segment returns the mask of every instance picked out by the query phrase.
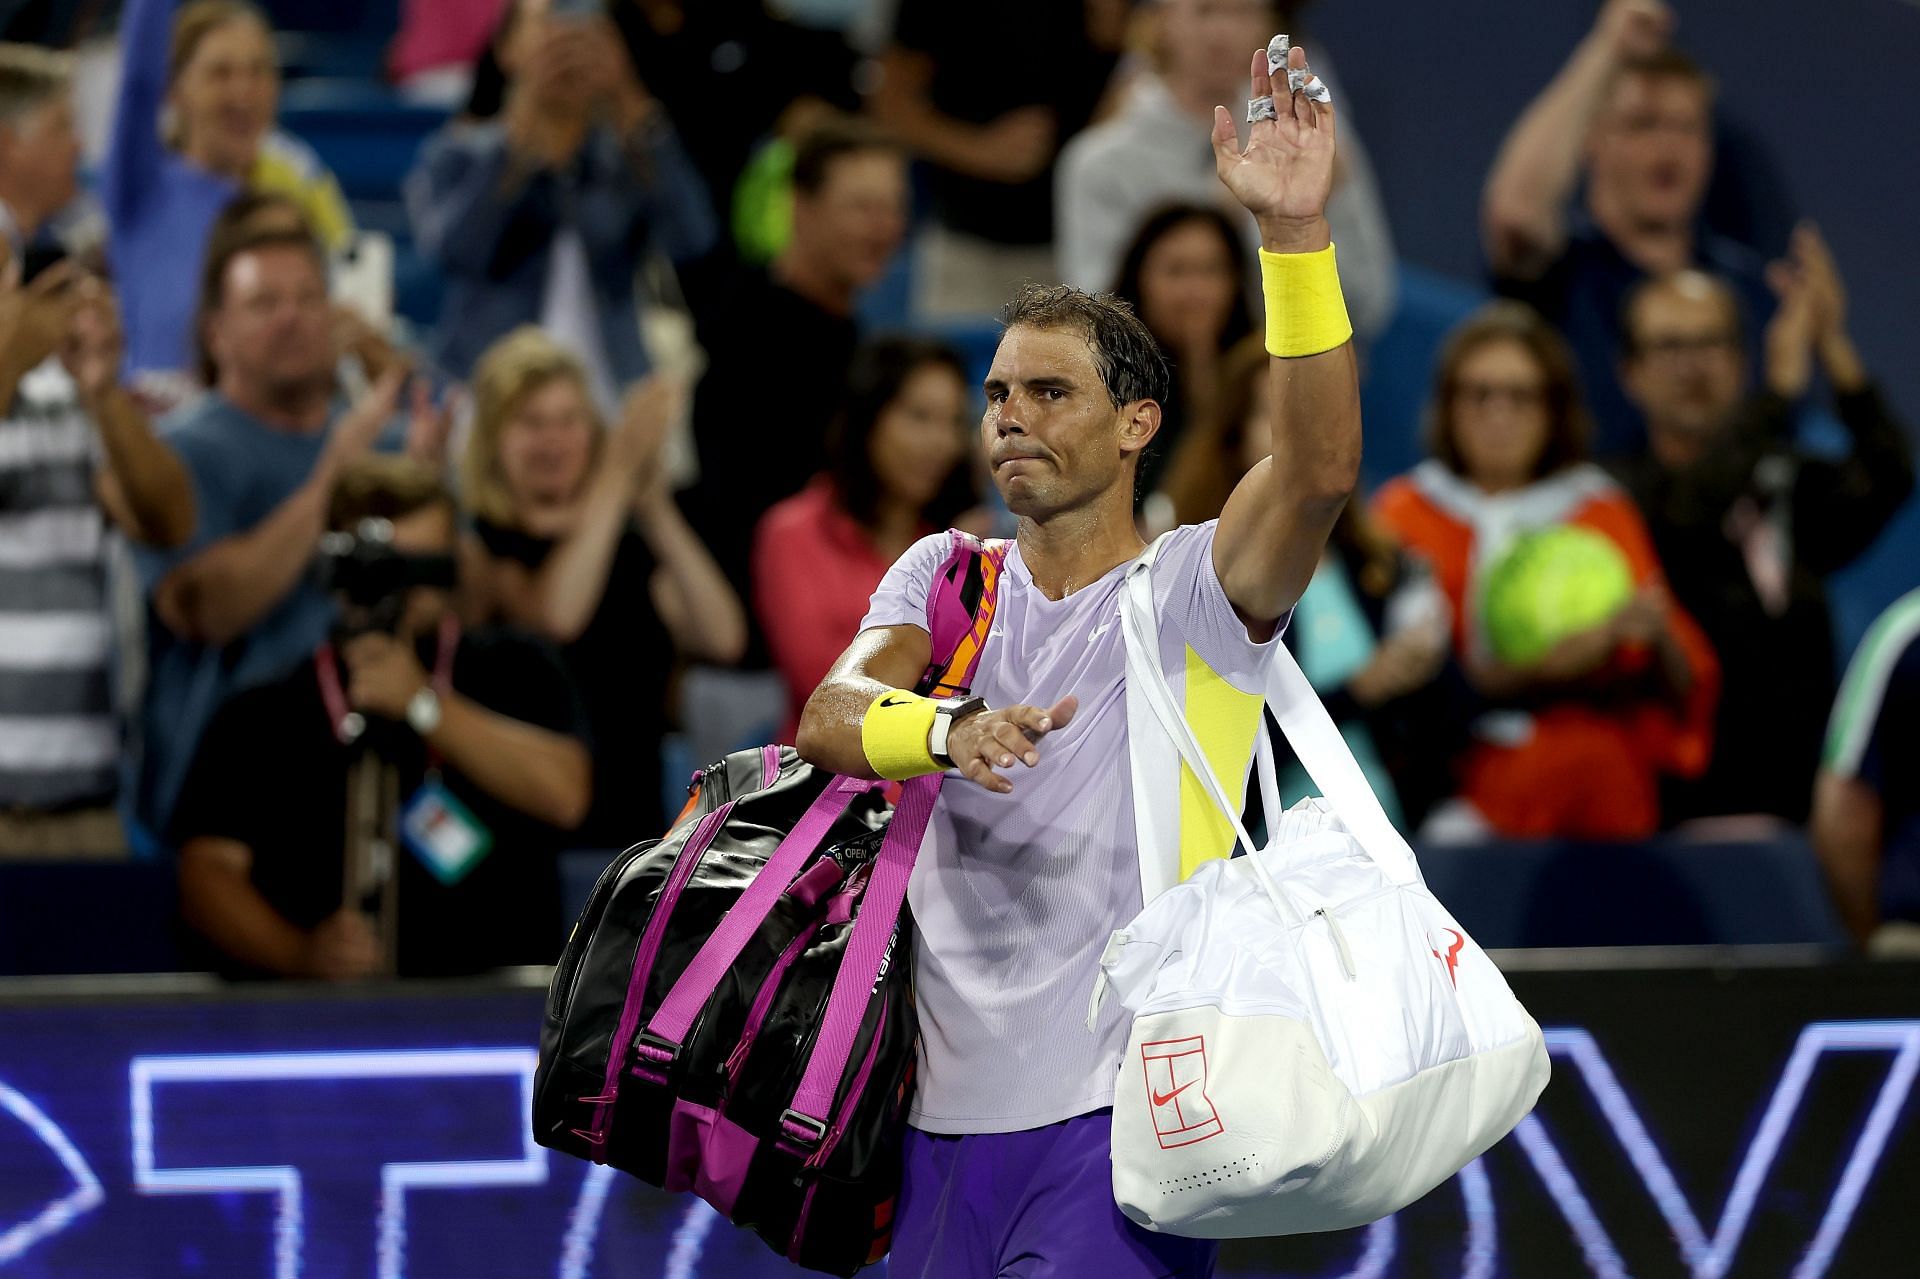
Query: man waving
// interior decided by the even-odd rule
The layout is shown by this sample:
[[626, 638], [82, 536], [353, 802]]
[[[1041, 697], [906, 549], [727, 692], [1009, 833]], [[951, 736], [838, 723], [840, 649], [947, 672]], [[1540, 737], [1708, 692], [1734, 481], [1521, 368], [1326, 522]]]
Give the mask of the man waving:
[[[911, 880], [921, 1046], [890, 1272], [912, 1279], [1207, 1276], [1213, 1271], [1214, 1244], [1149, 1233], [1126, 1220], [1112, 1201], [1109, 1161], [1110, 1102], [1128, 1031], [1124, 1011], [1110, 1003], [1091, 1036], [1081, 1024], [1101, 948], [1143, 905], [1130, 769], [1120, 591], [1128, 566], [1145, 550], [1131, 517], [1135, 469], [1159, 427], [1168, 373], [1146, 328], [1122, 303], [1070, 289], [1029, 287], [1012, 304], [987, 380], [981, 438], [998, 488], [1020, 525], [1004, 564], [997, 608], [970, 695], [939, 703], [910, 692], [932, 656], [925, 601], [948, 546], [945, 534], [920, 541], [885, 576], [859, 634], [807, 705], [798, 739], [803, 757], [838, 774], [900, 778], [952, 768], [973, 784], [944, 786]], [[1220, 177], [1260, 225], [1275, 417], [1272, 454], [1243, 478], [1218, 521], [1174, 531], [1152, 567], [1162, 665], [1219, 772], [1244, 778], [1258, 730], [1266, 658], [1356, 480], [1361, 444], [1355, 362], [1324, 212], [1334, 171], [1335, 114], [1297, 47], [1271, 75], [1266, 51], [1254, 55], [1250, 141], [1241, 149], [1231, 115], [1217, 107], [1212, 138]], [[1157, 783], [1182, 793], [1182, 866], [1230, 851], [1231, 839], [1192, 780], [1170, 775]]]

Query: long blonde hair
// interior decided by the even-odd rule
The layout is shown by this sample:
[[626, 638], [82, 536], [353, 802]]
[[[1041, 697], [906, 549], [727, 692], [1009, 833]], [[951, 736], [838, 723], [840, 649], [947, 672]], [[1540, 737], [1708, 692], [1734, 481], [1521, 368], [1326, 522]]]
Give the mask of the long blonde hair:
[[517, 524], [515, 508], [500, 461], [500, 441], [506, 425], [528, 397], [557, 379], [570, 379], [578, 388], [596, 427], [595, 463], [604, 437], [604, 426], [588, 388], [587, 374], [581, 362], [536, 326], [526, 325], [515, 329], [491, 345], [477, 362], [472, 380], [473, 412], [471, 435], [461, 460], [461, 492], [464, 505], [476, 517], [507, 528]]

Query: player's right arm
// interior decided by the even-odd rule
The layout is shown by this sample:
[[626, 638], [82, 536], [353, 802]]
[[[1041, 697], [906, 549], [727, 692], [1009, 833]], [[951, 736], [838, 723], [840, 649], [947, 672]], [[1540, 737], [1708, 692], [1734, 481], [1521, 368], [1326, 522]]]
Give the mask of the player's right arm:
[[[911, 624], [865, 629], [854, 640], [807, 702], [800, 723], [796, 748], [809, 763], [837, 774], [872, 779], [881, 776], [868, 757], [866, 717], [880, 698], [913, 689], [932, 660], [929, 632]], [[974, 783], [1000, 793], [1011, 792], [1013, 784], [993, 770], [1021, 762], [1031, 767], [1039, 762], [1039, 739], [1070, 722], [1078, 703], [1070, 696], [1049, 709], [1022, 705], [978, 711], [953, 724], [947, 748], [957, 770]]]

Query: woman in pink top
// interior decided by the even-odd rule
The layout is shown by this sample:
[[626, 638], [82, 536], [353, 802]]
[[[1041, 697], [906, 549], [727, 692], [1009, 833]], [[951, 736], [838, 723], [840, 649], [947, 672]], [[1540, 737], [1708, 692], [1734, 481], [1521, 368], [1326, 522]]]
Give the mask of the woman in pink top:
[[971, 426], [965, 366], [959, 354], [942, 345], [918, 339], [890, 338], [871, 343], [857, 354], [849, 375], [846, 403], [828, 442], [827, 468], [803, 491], [771, 508], [757, 527], [752, 564], [754, 607], [788, 691], [789, 713], [781, 739], [791, 743], [806, 699], [826, 675], [868, 608], [869, 598], [890, 565], [920, 537], [946, 525], [975, 501], [971, 477], [962, 465]]

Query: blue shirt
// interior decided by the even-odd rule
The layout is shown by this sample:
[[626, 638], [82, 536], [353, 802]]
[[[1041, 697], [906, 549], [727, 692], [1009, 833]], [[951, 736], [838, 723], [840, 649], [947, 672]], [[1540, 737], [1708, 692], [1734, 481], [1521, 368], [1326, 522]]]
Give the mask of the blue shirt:
[[[1649, 274], [1625, 258], [1599, 228], [1582, 218], [1573, 225], [1561, 256], [1537, 280], [1495, 280], [1498, 292], [1530, 304], [1564, 333], [1575, 355], [1586, 400], [1595, 422], [1591, 453], [1602, 457], [1645, 452], [1645, 421], [1620, 387], [1618, 368], [1622, 349], [1620, 319], [1627, 294]], [[1776, 305], [1764, 278], [1765, 260], [1755, 250], [1702, 229], [1696, 236], [1694, 266], [1729, 282], [1740, 305], [1742, 331], [1750, 371], [1757, 376], [1759, 338]]]
[[169, 572], [221, 539], [248, 531], [261, 522], [308, 478], [338, 417], [337, 409], [324, 430], [304, 435], [270, 428], [219, 395], [210, 394], [163, 420], [160, 434], [180, 456], [195, 490], [198, 520], [190, 542], [172, 551], [136, 550], [135, 558], [148, 608], [149, 680], [142, 709], [143, 751], [135, 781], [136, 813], [150, 830], [164, 829], [201, 737], [216, 710], [232, 693], [276, 679], [308, 656], [326, 637], [333, 614], [331, 601], [312, 579], [303, 580], [244, 636], [219, 648], [188, 641], [169, 630], [151, 610], [154, 591]]

